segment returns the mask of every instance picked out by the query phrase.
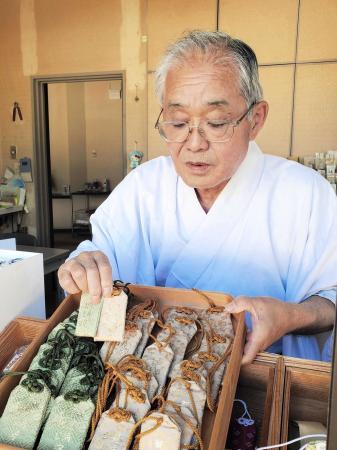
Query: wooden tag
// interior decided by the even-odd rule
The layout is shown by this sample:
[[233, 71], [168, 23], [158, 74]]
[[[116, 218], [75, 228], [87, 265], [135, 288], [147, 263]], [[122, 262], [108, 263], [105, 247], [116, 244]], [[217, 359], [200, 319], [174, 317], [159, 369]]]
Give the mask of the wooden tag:
[[75, 335], [82, 337], [95, 337], [101, 314], [102, 304], [102, 300], [97, 304], [92, 303], [92, 296], [88, 293], [82, 294], [76, 328]]
[[122, 342], [124, 338], [126, 312], [128, 296], [123, 290], [117, 292], [110, 297], [104, 297], [100, 318], [96, 335], [94, 338], [95, 341], [107, 341]]

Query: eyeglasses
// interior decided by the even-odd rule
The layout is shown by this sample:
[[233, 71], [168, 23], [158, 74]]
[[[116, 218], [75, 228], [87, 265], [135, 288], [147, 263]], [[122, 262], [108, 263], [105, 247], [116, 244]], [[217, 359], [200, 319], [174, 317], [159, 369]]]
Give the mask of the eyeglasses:
[[234, 129], [240, 124], [256, 104], [254, 101], [249, 107], [245, 113], [238, 119], [232, 122], [227, 122], [223, 120], [204, 120], [200, 121], [199, 125], [190, 125], [189, 123], [182, 121], [159, 121], [162, 113], [163, 109], [161, 111], [156, 122], [155, 127], [159, 132], [160, 136], [167, 142], [176, 143], [182, 143], [186, 141], [193, 128], [197, 128], [200, 134], [209, 142], [217, 142], [222, 143], [230, 141], [234, 133]]

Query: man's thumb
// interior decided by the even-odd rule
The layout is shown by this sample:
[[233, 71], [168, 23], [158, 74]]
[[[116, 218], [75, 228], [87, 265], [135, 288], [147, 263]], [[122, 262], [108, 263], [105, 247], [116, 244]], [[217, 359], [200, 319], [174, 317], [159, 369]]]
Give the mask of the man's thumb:
[[249, 307], [250, 307], [249, 303], [245, 297], [237, 297], [231, 302], [227, 305], [226, 306], [226, 311], [230, 313], [239, 313], [243, 311], [249, 311]]

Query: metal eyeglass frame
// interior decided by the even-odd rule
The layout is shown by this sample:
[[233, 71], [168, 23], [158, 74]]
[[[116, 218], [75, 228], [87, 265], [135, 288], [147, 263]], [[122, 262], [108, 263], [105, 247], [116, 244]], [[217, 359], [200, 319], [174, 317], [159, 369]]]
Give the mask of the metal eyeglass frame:
[[[186, 137], [183, 141], [175, 141], [169, 140], [163, 136], [160, 132], [159, 128], [159, 124], [160, 124], [159, 120], [163, 112], [163, 108], [162, 108], [156, 121], [155, 126], [154, 128], [158, 130], [159, 134], [166, 142], [175, 143], [182, 143], [186, 142], [193, 128], [197, 128], [201, 136], [202, 136], [209, 142], [214, 142], [223, 143], [227, 142], [231, 140], [234, 134], [234, 130], [244, 119], [258, 102], [253, 102], [248, 108], [244, 114], [238, 119], [236, 121], [230, 122], [226, 125], [234, 127], [233, 128], [233, 133], [229, 139], [223, 140], [209, 141], [211, 140], [206, 139], [204, 132], [204, 130], [199, 126], [201, 125], [190, 125], [187, 123], [185, 124], [189, 127], [189, 131]], [[164, 121], [160, 123], [173, 123], [172, 121]]]

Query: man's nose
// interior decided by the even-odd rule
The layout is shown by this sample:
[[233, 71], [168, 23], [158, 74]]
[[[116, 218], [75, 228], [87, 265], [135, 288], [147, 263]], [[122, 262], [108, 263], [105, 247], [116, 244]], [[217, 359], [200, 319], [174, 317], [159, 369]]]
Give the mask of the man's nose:
[[196, 151], [205, 150], [209, 147], [207, 146], [209, 145], [202, 132], [199, 128], [198, 126], [192, 126], [191, 128], [190, 126], [190, 131], [185, 145], [186, 145], [187, 149], [191, 151]]

